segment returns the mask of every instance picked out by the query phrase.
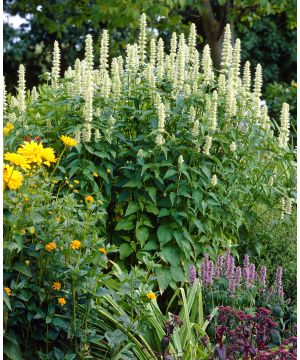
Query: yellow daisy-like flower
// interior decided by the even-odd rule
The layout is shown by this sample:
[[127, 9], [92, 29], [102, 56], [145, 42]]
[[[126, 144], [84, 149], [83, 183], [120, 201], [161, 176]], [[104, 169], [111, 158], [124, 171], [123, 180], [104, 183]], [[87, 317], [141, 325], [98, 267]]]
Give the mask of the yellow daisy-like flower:
[[85, 197], [85, 200], [88, 202], [93, 203], [94, 202], [94, 198], [91, 196], [89, 195]]
[[26, 229], [22, 228], [21, 230], [21, 234], [24, 236], [26, 233]]
[[45, 165], [50, 166], [51, 163], [54, 163], [58, 160], [55, 157], [54, 150], [51, 148], [44, 148], [42, 152], [42, 156]]
[[157, 298], [157, 297], [153, 292], [149, 292], [148, 294], [147, 292], [147, 297], [152, 300], [156, 300]]
[[43, 161], [43, 153], [44, 149], [42, 144], [31, 141], [32, 142], [25, 141], [17, 151], [20, 154], [26, 158], [29, 163], [34, 163], [38, 165], [41, 165]]
[[4, 287], [4, 290], [8, 296], [12, 296], [12, 292], [10, 288], [8, 287]]
[[49, 243], [45, 245], [45, 249], [47, 252], [51, 252], [56, 249], [56, 243], [52, 242]]
[[69, 188], [71, 188], [71, 189], [75, 187], [73, 186], [75, 185], [69, 184]]
[[52, 288], [57, 291], [61, 290], [61, 283], [58, 281], [54, 282], [53, 283]]
[[20, 167], [25, 170], [28, 169], [30, 169], [30, 166], [27, 159], [23, 156], [19, 154], [15, 153], [10, 153], [8, 152], [4, 154], [4, 159], [11, 162], [13, 164]]
[[13, 124], [8, 122], [3, 129], [4, 136], [5, 135], [7, 135], [10, 131], [14, 129], [14, 125]]
[[108, 169], [106, 170], [107, 174], [110, 174], [112, 172], [110, 171], [112, 170]]
[[74, 250], [78, 250], [81, 246], [81, 242], [78, 240], [73, 240], [70, 245], [70, 247]]
[[62, 306], [63, 306], [67, 303], [66, 302], [65, 298], [61, 297], [62, 298], [58, 298], [58, 304]]
[[35, 234], [35, 229], [33, 226], [29, 228], [29, 232], [31, 235]]
[[74, 184], [79, 184], [80, 182], [78, 180], [74, 180]]
[[60, 222], [61, 218], [60, 217], [56, 217], [55, 220], [55, 221]]
[[107, 254], [107, 250], [104, 248], [99, 248], [99, 252], [100, 252], [105, 255]]
[[76, 189], [72, 191], [75, 193], [78, 193], [78, 190]]
[[63, 143], [67, 146], [72, 147], [76, 146], [78, 144], [77, 141], [70, 137], [69, 136], [61, 135], [60, 139], [61, 139]]
[[99, 177], [98, 173], [97, 172], [93, 172], [93, 176], [95, 177]]
[[4, 189], [8, 186], [10, 190], [14, 190], [20, 188], [22, 184], [23, 180], [23, 176], [22, 175], [19, 171], [14, 169], [15, 168], [8, 165], [5, 165], [3, 171]]

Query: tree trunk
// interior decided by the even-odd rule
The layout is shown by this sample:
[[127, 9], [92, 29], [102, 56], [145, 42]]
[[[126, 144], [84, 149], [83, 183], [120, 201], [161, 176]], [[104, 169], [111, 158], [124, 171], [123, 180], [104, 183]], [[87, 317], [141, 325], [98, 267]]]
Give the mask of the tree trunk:
[[228, 9], [231, 5], [231, 1], [227, 2], [226, 6], [220, 7], [220, 12], [219, 16], [220, 20], [216, 20], [213, 11], [210, 0], [199, 0], [201, 9], [200, 12], [200, 16], [201, 28], [203, 29], [206, 40], [210, 47], [212, 60], [215, 68], [220, 69], [221, 63], [222, 46], [223, 38], [226, 22], [226, 13]]

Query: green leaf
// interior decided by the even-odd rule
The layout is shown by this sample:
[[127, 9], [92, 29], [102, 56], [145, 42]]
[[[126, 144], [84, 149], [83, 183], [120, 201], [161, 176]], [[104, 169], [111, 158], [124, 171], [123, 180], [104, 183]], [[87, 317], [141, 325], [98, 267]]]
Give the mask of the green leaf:
[[32, 275], [30, 267], [24, 264], [20, 263], [16, 263], [15, 265], [14, 263], [13, 269], [18, 271], [23, 274], [29, 277], [32, 277]]
[[174, 247], [168, 246], [169, 247], [164, 247], [159, 253], [162, 258], [167, 261], [172, 265], [175, 266], [179, 265], [180, 259], [180, 251], [178, 247]]
[[160, 246], [161, 248], [169, 242], [172, 238], [172, 231], [168, 226], [164, 225], [160, 225], [157, 230], [157, 235], [160, 242]]
[[170, 200], [172, 204], [173, 207], [175, 201], [176, 195], [176, 193], [172, 192], [171, 192], [169, 196], [170, 196]]
[[158, 217], [162, 217], [167, 216], [171, 213], [170, 212], [169, 210], [165, 208], [161, 208], [159, 212], [159, 213]]
[[173, 169], [169, 169], [166, 173], [163, 179], [165, 179], [174, 175], [178, 172], [177, 171]]
[[146, 187], [146, 190], [154, 204], [156, 204], [156, 188], [154, 187]]
[[11, 331], [9, 334], [5, 334], [4, 337], [4, 343], [3, 350], [7, 357], [12, 360], [23, 360], [22, 354], [21, 353], [20, 348], [15, 336]]
[[143, 247], [145, 243], [148, 239], [149, 235], [149, 231], [147, 227], [143, 226], [140, 226], [136, 228], [136, 237], [139, 242], [140, 242], [141, 246], [142, 247]]
[[129, 256], [134, 251], [129, 244], [125, 243], [124, 243], [122, 244], [121, 244], [119, 248], [120, 258], [122, 260]]
[[131, 179], [133, 180], [129, 180], [125, 185], [122, 186], [125, 187], [132, 187], [141, 188], [143, 184], [141, 180], [137, 179]]
[[137, 212], [139, 209], [138, 205], [135, 203], [132, 202], [130, 203], [129, 204], [126, 211], [125, 216], [128, 216], [132, 214]]
[[4, 293], [3, 291], [3, 298], [5, 305], [9, 308], [7, 309], [12, 310], [9, 297], [8, 296], [5, 291]]
[[147, 211], [155, 215], [158, 215], [159, 213], [159, 211], [157, 207], [153, 204], [148, 202], [146, 205], [146, 207]]
[[115, 229], [116, 230], [130, 230], [134, 229], [135, 226], [133, 222], [125, 218], [126, 219], [123, 219], [119, 222], [118, 223]]
[[142, 250], [145, 251], [156, 250], [158, 248], [158, 244], [153, 240], [151, 240], [147, 242], [145, 246], [144, 246]]
[[193, 190], [192, 195], [193, 200], [194, 198], [195, 204], [196, 204], [198, 208], [200, 208], [202, 199], [203, 199], [203, 193], [199, 190]]
[[173, 279], [175, 282], [184, 281], [186, 280], [185, 275], [181, 266], [171, 266], [171, 268], [170, 268]]
[[156, 274], [159, 287], [161, 293], [167, 288], [172, 280], [172, 275], [169, 269], [163, 268], [156, 268], [155, 270], [155, 274]]

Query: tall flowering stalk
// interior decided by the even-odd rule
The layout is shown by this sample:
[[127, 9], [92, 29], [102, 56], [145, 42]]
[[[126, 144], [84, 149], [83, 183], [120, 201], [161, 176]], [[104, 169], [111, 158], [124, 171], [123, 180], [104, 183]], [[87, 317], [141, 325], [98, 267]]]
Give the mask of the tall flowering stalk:
[[141, 65], [143, 65], [145, 64], [146, 52], [146, 28], [147, 24], [146, 19], [146, 15], [143, 13], [141, 16], [140, 21], [140, 25], [139, 44], [139, 60]]
[[20, 112], [21, 113], [25, 112], [26, 108], [25, 99], [26, 90], [25, 83], [25, 67], [21, 64], [19, 67], [19, 73], [18, 71], [19, 76], [18, 93], [18, 108]]
[[57, 41], [54, 42], [54, 43], [52, 68], [51, 77], [52, 86], [55, 88], [59, 87], [58, 86], [58, 82], [60, 75], [60, 52], [59, 45]]

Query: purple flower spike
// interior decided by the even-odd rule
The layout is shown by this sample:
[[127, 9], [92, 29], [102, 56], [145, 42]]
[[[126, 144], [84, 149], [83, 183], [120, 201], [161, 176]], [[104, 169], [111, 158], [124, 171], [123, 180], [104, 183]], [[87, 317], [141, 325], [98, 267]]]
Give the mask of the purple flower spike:
[[217, 268], [215, 273], [215, 277], [218, 278], [221, 276], [222, 276], [223, 268], [224, 260], [224, 256], [220, 255], [219, 254], [217, 264]]
[[229, 292], [233, 294], [235, 293], [236, 287], [236, 282], [234, 278], [233, 277], [229, 279]]
[[241, 267], [236, 267], [235, 272], [236, 287], [237, 286], [241, 285], [240, 284], [242, 274], [242, 270]]
[[192, 287], [196, 278], [196, 270], [195, 266], [191, 265], [189, 271], [189, 275], [190, 287]]
[[225, 275], [229, 278], [233, 277], [234, 275], [234, 267], [235, 269], [234, 262], [234, 257], [230, 255], [230, 250], [228, 250], [226, 254], [225, 263]]
[[266, 278], [267, 268], [264, 266], [262, 266], [260, 272], [260, 279], [259, 279], [262, 286], [265, 287], [266, 285]]
[[255, 268], [255, 264], [251, 263], [249, 267], [249, 281], [251, 284], [255, 281], [256, 273]]
[[214, 270], [214, 264], [212, 260], [209, 260], [207, 266], [208, 264], [207, 279], [207, 283], [210, 284], [213, 282]]
[[201, 279], [203, 284], [206, 285], [208, 282], [208, 275], [209, 277], [208, 270], [209, 256], [206, 254], [204, 254], [204, 258], [203, 262], [201, 266]]

